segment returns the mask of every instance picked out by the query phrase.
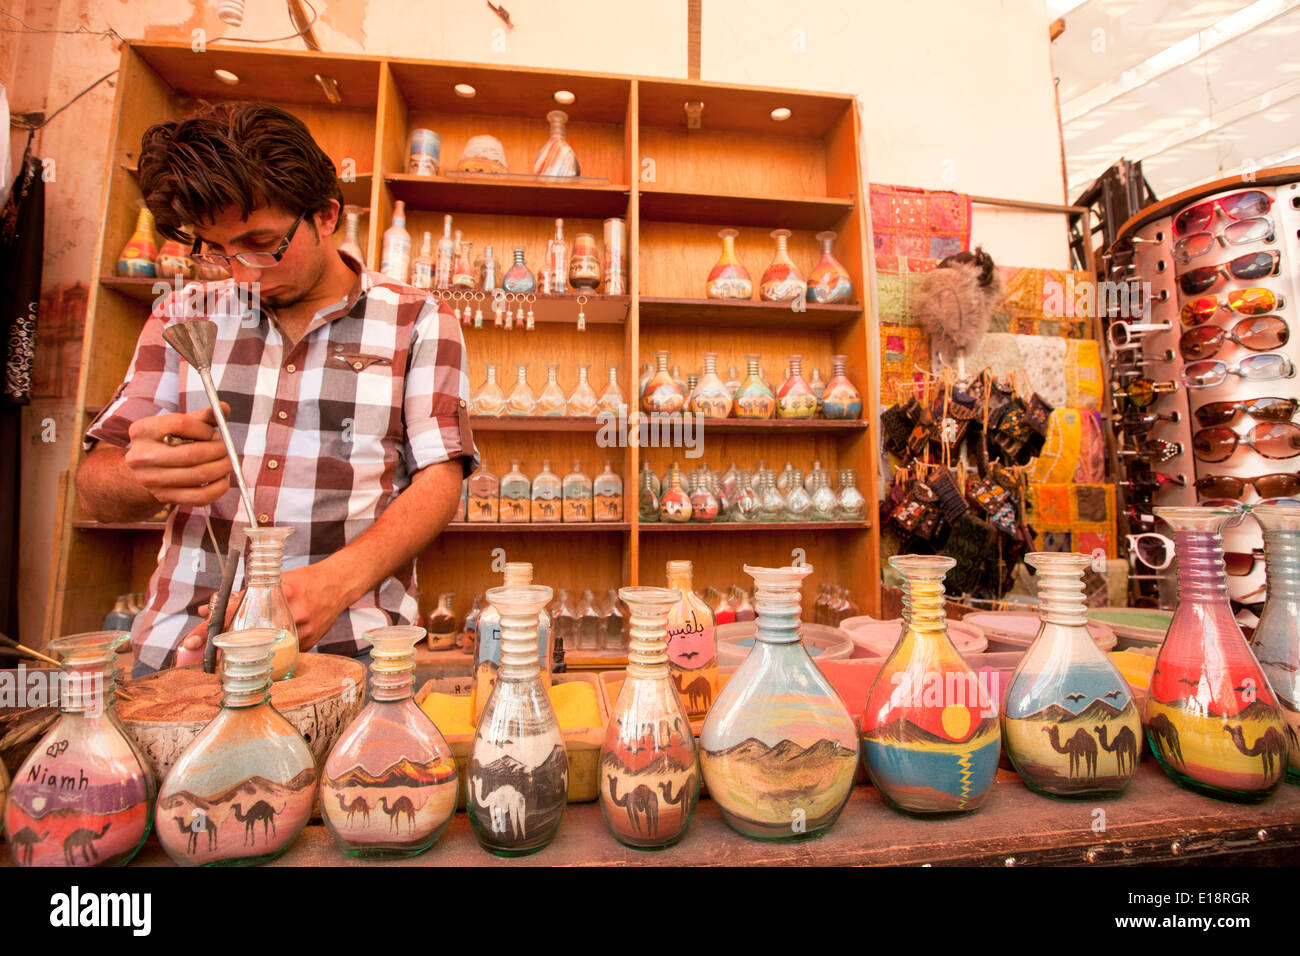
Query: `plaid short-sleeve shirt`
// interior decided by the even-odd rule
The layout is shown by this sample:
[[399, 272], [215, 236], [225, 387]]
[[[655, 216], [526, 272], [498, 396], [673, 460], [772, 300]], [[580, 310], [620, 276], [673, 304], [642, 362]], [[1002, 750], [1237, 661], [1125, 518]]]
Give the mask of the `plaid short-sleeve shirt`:
[[[99, 441], [125, 448], [132, 421], [165, 412], [200, 413], [210, 405], [198, 376], [162, 338], [163, 327], [200, 314], [218, 325], [212, 372], [219, 396], [230, 405], [229, 425], [255, 505], [254, 523], [291, 527], [282, 564], [286, 571], [320, 561], [350, 543], [370, 527], [420, 469], [460, 457], [466, 477], [478, 464], [468, 420], [469, 383], [465, 347], [455, 318], [425, 293], [368, 270], [344, 255], [358, 278], [345, 300], [319, 311], [296, 346], [281, 335], [268, 308], [245, 303], [230, 280], [185, 290], [161, 298], [145, 325], [124, 382], [84, 435], [88, 447]], [[177, 506], [169, 513], [145, 608], [131, 627], [135, 659], [154, 669], [171, 666], [179, 641], [200, 622], [197, 612], [220, 586], [221, 562], [206, 533], [205, 510], [224, 549], [234, 528], [250, 524], [234, 481], [226, 494], [205, 509]], [[414, 563], [389, 577], [345, 612], [316, 646], [322, 651], [354, 655], [369, 647], [360, 636], [373, 626], [413, 622], [418, 616]]]

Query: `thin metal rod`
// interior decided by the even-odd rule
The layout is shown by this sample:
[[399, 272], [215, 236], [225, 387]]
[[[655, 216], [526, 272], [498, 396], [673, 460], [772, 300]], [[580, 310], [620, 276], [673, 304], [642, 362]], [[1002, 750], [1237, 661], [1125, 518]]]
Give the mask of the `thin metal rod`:
[[200, 377], [214, 414], [214, 417], [228, 456], [233, 466], [233, 470], [248, 517], [249, 524], [255, 526], [257, 522], [253, 500], [243, 476], [241, 461], [233, 443], [225, 417], [222, 411], [219, 397], [209, 370], [198, 369]]

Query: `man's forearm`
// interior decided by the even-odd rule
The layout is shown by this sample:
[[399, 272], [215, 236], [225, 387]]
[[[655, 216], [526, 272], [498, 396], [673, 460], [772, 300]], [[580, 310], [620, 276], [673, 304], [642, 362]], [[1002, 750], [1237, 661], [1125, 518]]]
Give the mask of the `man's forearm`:
[[354, 541], [320, 563], [327, 566], [346, 596], [346, 606], [350, 606], [421, 552], [450, 522], [459, 503], [462, 468], [459, 458], [425, 468], [416, 474], [411, 483], [370, 527]]
[[146, 520], [158, 512], [162, 506], [158, 500], [136, 480], [125, 461], [125, 449], [100, 443], [81, 461], [76, 474], [76, 489], [83, 509], [99, 522], [129, 522]]

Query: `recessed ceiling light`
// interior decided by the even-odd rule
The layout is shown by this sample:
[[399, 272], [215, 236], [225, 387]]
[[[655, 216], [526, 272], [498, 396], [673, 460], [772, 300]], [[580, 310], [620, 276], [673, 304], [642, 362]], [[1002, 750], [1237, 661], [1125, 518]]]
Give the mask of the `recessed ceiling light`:
[[791, 116], [792, 112], [789, 108], [783, 107], [779, 107], [772, 110], [769, 117], [774, 121], [781, 122], [788, 120]]
[[229, 85], [236, 85], [240, 82], [240, 78], [234, 73], [228, 70], [218, 68], [213, 71], [214, 77], [224, 84]]
[[464, 98], [472, 98], [477, 95], [475, 87], [467, 83], [457, 83], [454, 87], [454, 91], [457, 96]]
[[559, 104], [564, 105], [572, 105], [576, 100], [575, 94], [567, 90], [557, 90], [553, 95], [554, 100]]

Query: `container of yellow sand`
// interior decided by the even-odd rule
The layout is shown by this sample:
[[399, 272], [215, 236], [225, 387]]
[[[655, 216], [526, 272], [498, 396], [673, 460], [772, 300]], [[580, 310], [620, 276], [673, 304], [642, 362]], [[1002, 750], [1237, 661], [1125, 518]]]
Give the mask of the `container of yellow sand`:
[[[569, 803], [596, 801], [599, 791], [599, 759], [609, 712], [608, 702], [598, 675], [591, 673], [555, 674], [549, 693], [564, 738], [569, 764]], [[427, 681], [415, 696], [416, 703], [436, 723], [452, 751], [461, 778], [457, 809], [465, 809], [465, 782], [468, 778], [468, 762], [475, 731], [470, 715], [472, 677], [439, 677]]]

